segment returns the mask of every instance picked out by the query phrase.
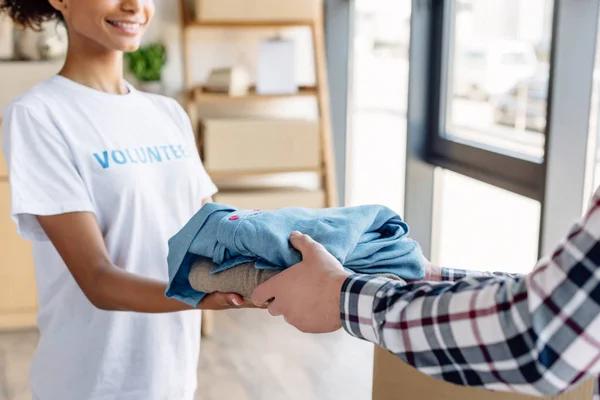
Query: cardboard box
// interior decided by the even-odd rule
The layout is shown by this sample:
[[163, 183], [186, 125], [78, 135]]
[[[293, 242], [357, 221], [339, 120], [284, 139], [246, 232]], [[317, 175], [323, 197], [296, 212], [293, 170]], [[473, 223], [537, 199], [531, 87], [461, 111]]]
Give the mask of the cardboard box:
[[[4, 153], [0, 145], [0, 180], [9, 178], [8, 177], [8, 172], [5, 158], [4, 157]], [[0, 117], [0, 139], [1, 141], [2, 129], [2, 120]]]
[[[415, 399], [432, 400], [540, 400], [543, 397], [521, 395], [509, 393], [495, 392], [451, 384], [426, 375], [407, 365], [404, 361], [378, 346], [375, 346], [375, 352], [373, 378], [373, 395], [372, 400], [411, 400]], [[550, 398], [556, 400], [592, 400], [594, 388], [594, 379], [589, 379], [570, 392]]]
[[265, 190], [242, 190], [218, 193], [214, 197], [214, 201], [219, 203], [226, 204], [242, 209], [253, 209], [272, 210], [289, 207], [323, 208], [325, 205], [325, 195], [322, 190], [310, 191], [306, 190], [286, 189], [269, 189]]
[[[0, 151], [0, 242], [3, 250], [0, 254], [0, 331], [31, 328], [36, 326], [37, 298], [32, 249], [30, 243], [19, 236], [16, 230], [16, 226], [10, 215], [10, 187], [6, 165], [1, 148]], [[2, 121], [0, 117], [0, 134], [1, 136]]]
[[37, 299], [32, 250], [30, 243], [22, 238], [17, 234], [16, 227], [10, 216], [10, 187], [8, 181], [0, 179], [0, 241], [2, 248], [0, 255], [0, 331], [11, 329], [19, 329], [35, 327], [36, 323]]
[[311, 21], [315, 20], [322, 6], [322, 0], [195, 0], [195, 7], [196, 20], [203, 22], [286, 22]]
[[291, 171], [319, 170], [321, 163], [321, 147], [318, 122], [301, 120], [221, 119], [209, 119], [203, 121], [203, 141], [202, 145], [204, 165], [209, 172], [217, 172], [226, 173], [230, 172]]

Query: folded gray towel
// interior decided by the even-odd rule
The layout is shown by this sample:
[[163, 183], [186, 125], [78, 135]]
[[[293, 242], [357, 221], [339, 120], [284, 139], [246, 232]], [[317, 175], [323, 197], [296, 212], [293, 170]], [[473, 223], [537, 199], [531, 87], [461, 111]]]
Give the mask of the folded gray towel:
[[189, 278], [190, 286], [195, 290], [206, 293], [220, 292], [223, 293], [236, 293], [248, 299], [250, 298], [255, 287], [279, 273], [281, 271], [256, 269], [253, 263], [245, 263], [215, 274], [209, 272], [218, 266], [208, 258], [202, 258], [195, 262], [190, 271]]
[[[215, 274], [210, 273], [217, 265], [207, 258], [201, 258], [192, 265], [188, 279], [191, 287], [197, 291], [207, 293], [219, 292], [224, 293], [235, 293], [240, 295], [249, 300], [253, 292], [256, 287], [281, 272], [278, 270], [267, 270], [255, 268], [254, 263], [245, 263]], [[395, 280], [402, 281], [397, 275], [389, 274], [376, 274], [380, 276]]]

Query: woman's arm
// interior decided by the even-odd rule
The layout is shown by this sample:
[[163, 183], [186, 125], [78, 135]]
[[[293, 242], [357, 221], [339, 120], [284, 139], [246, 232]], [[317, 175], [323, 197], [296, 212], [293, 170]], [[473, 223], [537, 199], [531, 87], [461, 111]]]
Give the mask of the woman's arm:
[[497, 277], [516, 278], [522, 275], [500, 272], [496, 272], [478, 271], [443, 267], [436, 265], [425, 259], [424, 261], [426, 274], [425, 278], [419, 282], [455, 282], [464, 278], [476, 278]]
[[[164, 295], [167, 283], [133, 274], [122, 269], [111, 262], [97, 221], [93, 213], [83, 212], [76, 212], [50, 216], [37, 216], [38, 221], [64, 261], [77, 283], [91, 303], [98, 308], [105, 310], [151, 313], [162, 313], [186, 310], [192, 307], [178, 301], [168, 298]], [[205, 297], [198, 308], [218, 310], [236, 307], [254, 307], [252, 303], [246, 302], [240, 295], [215, 293]]]

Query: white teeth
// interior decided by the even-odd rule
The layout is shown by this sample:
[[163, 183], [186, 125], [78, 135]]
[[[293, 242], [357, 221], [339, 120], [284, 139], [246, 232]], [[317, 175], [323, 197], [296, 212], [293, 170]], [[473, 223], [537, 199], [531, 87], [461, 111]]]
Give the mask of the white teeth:
[[121, 27], [127, 30], [135, 30], [139, 28], [140, 28], [141, 24], [139, 23], [133, 23], [117, 21], [107, 21], [110, 23], [115, 26]]

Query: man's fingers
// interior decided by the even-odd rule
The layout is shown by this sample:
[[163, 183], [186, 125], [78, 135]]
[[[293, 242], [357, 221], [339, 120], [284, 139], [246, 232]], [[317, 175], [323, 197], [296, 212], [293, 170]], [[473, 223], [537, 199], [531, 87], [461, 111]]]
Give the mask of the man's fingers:
[[257, 286], [254, 290], [251, 297], [252, 302], [257, 305], [263, 305], [269, 302], [273, 298], [275, 297], [276, 291], [276, 286], [278, 274]]
[[310, 257], [310, 252], [319, 251], [322, 246], [311, 238], [310, 236], [303, 234], [299, 232], [292, 232], [290, 236], [290, 241], [294, 248], [302, 253], [303, 261]]

